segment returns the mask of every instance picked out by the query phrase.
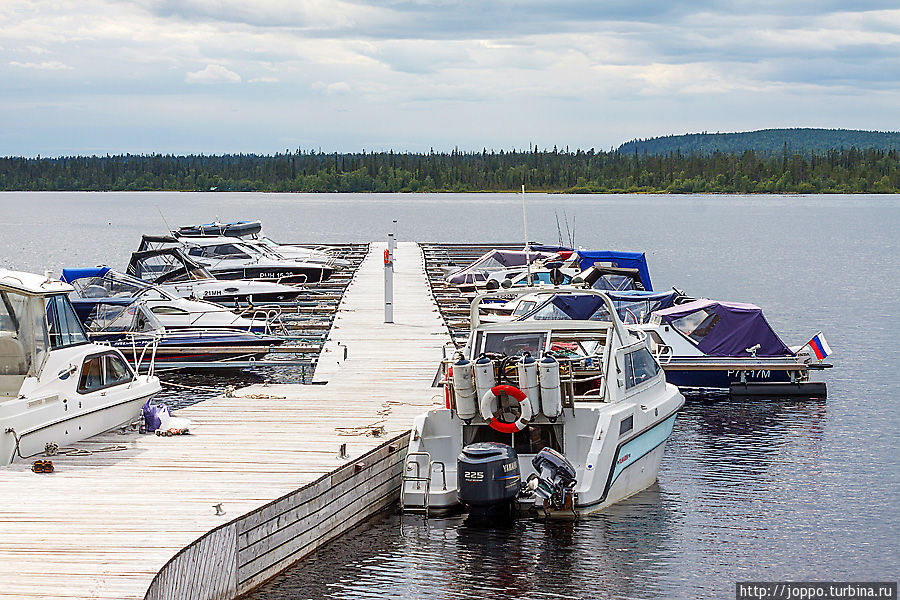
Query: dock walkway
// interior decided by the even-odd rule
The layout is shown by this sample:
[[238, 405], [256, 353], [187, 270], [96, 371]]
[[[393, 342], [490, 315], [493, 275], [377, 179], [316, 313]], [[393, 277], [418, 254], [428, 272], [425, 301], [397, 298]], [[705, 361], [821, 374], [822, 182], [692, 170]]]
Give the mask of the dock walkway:
[[[415, 415], [442, 401], [440, 390], [430, 387], [443, 347], [450, 339], [428, 288], [421, 251], [416, 243], [400, 243], [395, 253], [394, 324], [383, 324], [383, 244], [374, 243], [344, 296], [316, 370], [315, 381], [328, 384], [254, 386], [237, 391], [234, 397], [217, 397], [177, 412], [195, 422], [192, 435], [172, 437], [108, 433], [77, 445], [92, 451], [113, 444], [124, 444], [128, 449], [76, 457], [54, 456], [55, 474], [34, 475], [22, 461], [0, 471], [0, 598], [107, 598], [119, 600], [143, 598], [155, 576], [176, 553], [213, 529], [275, 500], [350, 464], [407, 430]], [[255, 584], [272, 572], [265, 570], [244, 581]], [[349, 457], [338, 458], [339, 446], [346, 443]], [[221, 504], [226, 514], [217, 517], [214, 505]], [[380, 437], [366, 435], [379, 428]]]

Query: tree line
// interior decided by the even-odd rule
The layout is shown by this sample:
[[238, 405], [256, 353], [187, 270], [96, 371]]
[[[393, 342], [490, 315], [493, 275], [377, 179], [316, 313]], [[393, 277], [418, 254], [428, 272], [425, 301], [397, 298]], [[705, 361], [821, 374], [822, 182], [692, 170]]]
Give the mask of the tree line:
[[893, 193], [900, 191], [900, 154], [895, 150], [849, 148], [818, 153], [791, 153], [786, 146], [778, 153], [752, 151], [707, 154], [674, 152], [663, 154], [587, 150], [540, 150], [536, 147], [529, 150], [462, 152], [397, 153], [393, 152], [329, 153], [302, 151], [271, 155], [240, 154], [222, 155], [136, 155], [56, 157], [52, 158], [0, 157], [0, 190], [13, 191], [83, 190], [88, 191], [142, 191], [159, 190], [190, 191], [347, 192], [432, 192], [519, 191], [524, 184], [529, 191], [584, 193]]

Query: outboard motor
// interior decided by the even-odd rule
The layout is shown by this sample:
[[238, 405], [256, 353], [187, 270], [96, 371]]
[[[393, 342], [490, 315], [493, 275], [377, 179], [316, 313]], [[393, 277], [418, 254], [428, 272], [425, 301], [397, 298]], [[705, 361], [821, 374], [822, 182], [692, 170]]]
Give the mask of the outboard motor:
[[457, 465], [458, 489], [459, 500], [468, 508], [470, 517], [479, 518], [510, 516], [514, 508], [514, 502], [521, 488], [520, 470], [517, 453], [513, 448], [505, 444], [488, 442], [466, 445], [458, 457]]
[[576, 484], [576, 470], [569, 460], [560, 453], [550, 448], [544, 448], [532, 459], [532, 463], [537, 473], [529, 478], [529, 487], [535, 495], [544, 500], [549, 500], [554, 508], [559, 509], [566, 507], [567, 500]]

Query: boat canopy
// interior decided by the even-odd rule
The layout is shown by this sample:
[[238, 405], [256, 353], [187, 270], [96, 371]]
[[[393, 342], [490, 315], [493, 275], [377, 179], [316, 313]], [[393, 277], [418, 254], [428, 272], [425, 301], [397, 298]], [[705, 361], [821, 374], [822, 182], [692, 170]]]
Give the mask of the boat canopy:
[[177, 231], [173, 232], [177, 235], [190, 237], [199, 236], [225, 236], [232, 237], [255, 236], [260, 233], [262, 228], [261, 221], [240, 221], [228, 223], [223, 223], [217, 222], [192, 226], [180, 227]]
[[[571, 293], [573, 294], [554, 294], [518, 320], [582, 320], [605, 321], [610, 320], [607, 308], [601, 297], [594, 295]], [[654, 311], [673, 306], [676, 299], [682, 295], [674, 289], [667, 292], [653, 292], [631, 290], [620, 292], [607, 292], [621, 320], [627, 324], [645, 323]]]
[[640, 273], [641, 282], [645, 290], [652, 290], [651, 282], [645, 254], [641, 252], [607, 251], [587, 250], [580, 249], [575, 252], [579, 269], [584, 270], [599, 262], [603, 266], [609, 266], [620, 268], [636, 269]]
[[496, 249], [488, 252], [469, 265], [448, 275], [446, 279], [449, 283], [457, 285], [476, 282], [483, 282], [487, 280], [491, 273], [508, 269], [514, 269], [518, 267], [524, 267], [529, 262], [548, 259], [558, 255], [554, 252], [500, 250]]
[[62, 269], [62, 280], [70, 284], [75, 289], [70, 295], [71, 300], [82, 299], [126, 298], [145, 297], [164, 298], [169, 297], [152, 284], [132, 276], [113, 270], [108, 267], [94, 267], [90, 268], [82, 268]]
[[755, 351], [755, 356], [782, 356], [793, 355], [792, 351], [785, 345], [766, 320], [760, 307], [750, 304], [714, 301], [704, 298], [655, 312], [655, 317], [663, 324], [669, 325], [687, 337], [704, 353], [711, 356], [733, 356], [744, 357], [754, 355], [752, 349], [758, 346]]
[[158, 248], [133, 252], [127, 268], [128, 275], [157, 284], [184, 281], [210, 279], [215, 279], [204, 267], [187, 256], [179, 248], [171, 247]]
[[110, 267], [103, 266], [99, 267], [73, 268], [63, 269], [61, 280], [70, 284], [77, 279], [88, 278], [103, 277], [110, 271]]

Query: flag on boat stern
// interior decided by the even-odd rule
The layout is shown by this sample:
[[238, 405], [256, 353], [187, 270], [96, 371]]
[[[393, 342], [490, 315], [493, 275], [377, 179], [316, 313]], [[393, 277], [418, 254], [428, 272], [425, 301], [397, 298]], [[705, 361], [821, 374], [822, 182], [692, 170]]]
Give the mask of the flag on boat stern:
[[819, 361], [830, 355], [832, 351], [825, 338], [822, 332], [818, 332], [807, 344], [813, 351]]

